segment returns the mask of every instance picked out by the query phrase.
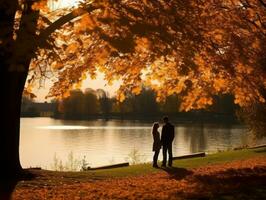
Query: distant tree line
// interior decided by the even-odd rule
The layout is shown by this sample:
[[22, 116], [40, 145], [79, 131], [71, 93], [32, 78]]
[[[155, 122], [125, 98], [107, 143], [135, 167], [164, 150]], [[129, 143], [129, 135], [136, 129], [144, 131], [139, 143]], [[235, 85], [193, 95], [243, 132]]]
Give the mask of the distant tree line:
[[68, 97], [61, 100], [54, 100], [50, 103], [37, 103], [27, 97], [23, 97], [22, 103], [21, 116], [26, 117], [46, 116], [51, 117], [65, 119], [93, 119], [97, 118], [108, 119], [158, 119], [163, 115], [167, 115], [178, 120], [191, 121], [198, 121], [203, 120], [210, 121], [220, 121], [221, 119], [227, 121], [236, 121], [235, 113], [238, 109], [236, 105], [233, 102], [233, 97], [229, 95], [220, 96], [216, 96], [214, 104], [206, 110], [199, 110], [187, 112], [180, 112], [179, 109], [180, 102], [177, 95], [172, 95], [166, 98], [165, 102], [156, 102], [156, 95], [154, 91], [145, 87], [138, 96], [131, 93], [127, 94], [126, 98], [123, 102], [119, 102], [116, 97], [112, 97], [105, 91], [101, 89], [95, 90], [89, 88], [84, 91], [78, 89], [70, 91], [70, 93]]
[[21, 107], [21, 112], [20, 116], [23, 117], [50, 117], [54, 116], [55, 110], [57, 110], [55, 101], [51, 102], [53, 103], [44, 102], [40, 103], [41, 102], [36, 102], [32, 99], [27, 96], [23, 96], [22, 98]]

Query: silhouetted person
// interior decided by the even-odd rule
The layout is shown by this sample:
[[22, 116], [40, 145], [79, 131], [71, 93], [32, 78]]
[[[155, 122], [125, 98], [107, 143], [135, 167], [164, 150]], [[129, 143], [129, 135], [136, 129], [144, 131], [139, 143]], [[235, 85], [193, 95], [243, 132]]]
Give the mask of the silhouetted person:
[[153, 140], [153, 148], [152, 150], [154, 151], [153, 162], [153, 167], [156, 167], [157, 169], [158, 165], [157, 166], [158, 156], [161, 148], [160, 135], [158, 131], [159, 125], [159, 123], [154, 123], [153, 126], [152, 130]]
[[167, 157], [167, 153], [168, 151], [169, 158], [168, 162], [168, 166], [172, 167], [172, 143], [174, 139], [175, 134], [174, 131], [174, 127], [173, 125], [169, 123], [169, 121], [168, 117], [164, 117], [163, 120], [165, 124], [164, 124], [162, 128], [161, 141], [163, 148], [163, 160], [162, 167], [166, 167]]

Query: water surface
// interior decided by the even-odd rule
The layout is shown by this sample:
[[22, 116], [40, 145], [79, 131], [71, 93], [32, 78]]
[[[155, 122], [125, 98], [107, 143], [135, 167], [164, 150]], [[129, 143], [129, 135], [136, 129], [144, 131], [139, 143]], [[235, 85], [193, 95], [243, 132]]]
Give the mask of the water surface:
[[[51, 169], [55, 155], [65, 163], [71, 151], [75, 158], [80, 160], [85, 156], [91, 167], [114, 163], [125, 162], [133, 151], [137, 150], [142, 161], [151, 161], [153, 152], [151, 151], [152, 147], [152, 141], [151, 130], [152, 122], [130, 121], [109, 120], [79, 121], [57, 120], [50, 118], [21, 118], [21, 135], [20, 156], [23, 167], [34, 167], [39, 166], [47, 169]], [[174, 156], [183, 155], [202, 151], [211, 152], [215, 152], [219, 150], [225, 150], [240, 146], [245, 145], [247, 141], [247, 136], [245, 127], [238, 125], [196, 124], [175, 124], [175, 139], [173, 143], [173, 152]], [[162, 159], [160, 154], [159, 159]]]

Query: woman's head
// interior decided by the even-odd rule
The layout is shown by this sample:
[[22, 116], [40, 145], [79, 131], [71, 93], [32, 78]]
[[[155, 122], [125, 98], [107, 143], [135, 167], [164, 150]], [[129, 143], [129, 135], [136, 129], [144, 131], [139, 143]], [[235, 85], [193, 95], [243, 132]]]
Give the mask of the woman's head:
[[153, 125], [153, 131], [157, 130], [159, 127], [159, 123], [157, 122], [156, 121]]

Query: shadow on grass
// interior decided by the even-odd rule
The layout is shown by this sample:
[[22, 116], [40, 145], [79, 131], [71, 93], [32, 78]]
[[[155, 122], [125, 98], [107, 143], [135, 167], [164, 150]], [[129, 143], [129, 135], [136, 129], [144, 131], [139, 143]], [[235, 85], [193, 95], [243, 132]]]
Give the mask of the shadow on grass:
[[254, 152], [259, 153], [265, 153], [266, 152], [266, 148], [262, 148], [264, 149], [258, 149], [254, 150]]
[[243, 200], [248, 199], [266, 199], [266, 167], [254, 167], [256, 168], [229, 169], [224, 171], [220, 171], [216, 173], [213, 173], [204, 175], [200, 175], [194, 174], [194, 177], [190, 184], [195, 186], [195, 191], [203, 191], [192, 195], [191, 199], [206, 198], [211, 196], [215, 199], [239, 199]]
[[178, 180], [180, 180], [184, 178], [189, 175], [193, 174], [193, 172], [188, 170], [184, 168], [172, 167], [162, 167], [164, 168], [160, 168], [169, 174], [171, 178]]

